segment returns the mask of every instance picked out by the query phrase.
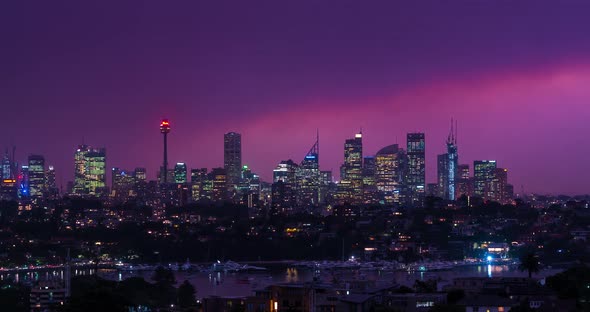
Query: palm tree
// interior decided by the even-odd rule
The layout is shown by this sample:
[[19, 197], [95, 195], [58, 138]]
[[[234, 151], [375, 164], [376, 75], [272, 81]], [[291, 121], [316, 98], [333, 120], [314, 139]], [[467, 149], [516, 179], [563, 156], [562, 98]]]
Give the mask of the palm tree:
[[522, 271], [527, 271], [528, 273], [529, 278], [531, 278], [532, 277], [532, 273], [536, 273], [539, 272], [540, 268], [540, 264], [538, 258], [534, 253], [530, 252], [520, 257], [520, 262], [519, 269]]

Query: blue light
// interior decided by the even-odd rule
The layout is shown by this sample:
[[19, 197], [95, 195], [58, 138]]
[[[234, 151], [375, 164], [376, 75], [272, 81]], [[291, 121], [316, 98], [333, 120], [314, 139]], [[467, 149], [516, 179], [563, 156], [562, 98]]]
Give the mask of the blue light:
[[491, 262], [493, 259], [493, 257], [489, 255], [488, 255], [486, 259], [487, 259], [488, 262]]

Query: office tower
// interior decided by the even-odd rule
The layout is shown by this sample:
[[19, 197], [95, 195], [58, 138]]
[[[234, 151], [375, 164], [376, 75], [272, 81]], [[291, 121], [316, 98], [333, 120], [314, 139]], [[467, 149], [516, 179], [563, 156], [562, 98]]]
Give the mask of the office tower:
[[121, 169], [114, 167], [112, 170], [112, 195], [117, 202], [124, 202], [128, 201], [130, 197], [134, 197], [137, 196], [136, 187], [136, 180], [133, 172], [127, 170]]
[[474, 161], [474, 195], [485, 199], [489, 199], [492, 197], [490, 193], [491, 189], [491, 183], [494, 178], [497, 166], [496, 161], [492, 160], [481, 160], [479, 161]]
[[437, 157], [437, 187], [438, 193], [435, 195], [444, 199], [448, 199], [448, 172], [449, 162], [448, 164], [449, 159], [447, 154], [438, 154]]
[[59, 189], [56, 182], [56, 175], [55, 170], [53, 166], [49, 165], [47, 170], [45, 174], [45, 183], [44, 188], [47, 195], [49, 199], [56, 199], [59, 195]]
[[198, 201], [203, 198], [207, 198], [207, 197], [203, 190], [204, 188], [204, 184], [207, 180], [207, 168], [192, 168], [191, 171], [191, 175], [190, 179], [191, 185], [191, 196], [193, 201]]
[[113, 167], [111, 171], [111, 185], [112, 191], [116, 191], [117, 187], [120, 183], [121, 178], [121, 174], [122, 170], [121, 169], [117, 167]]
[[40, 155], [30, 155], [28, 158], [29, 180], [29, 193], [31, 198], [39, 198], [44, 195], [45, 177], [45, 164], [44, 157]]
[[87, 153], [85, 157], [86, 166], [85, 187], [87, 194], [94, 196], [98, 196], [104, 193], [106, 189], [106, 150], [103, 148], [93, 150]]
[[375, 182], [379, 195], [380, 201], [385, 204], [399, 204], [400, 200], [401, 184], [403, 176], [403, 160], [406, 156], [404, 152], [396, 143], [385, 147], [378, 151], [375, 157]]
[[299, 170], [299, 166], [290, 159], [286, 161], [281, 161], [273, 171], [273, 179], [271, 204], [274, 211], [277, 212], [291, 213], [296, 206], [297, 184], [297, 171]]
[[228, 200], [227, 179], [227, 174], [225, 168], [213, 168], [210, 174], [209, 178], [212, 182], [211, 199], [214, 201], [224, 201]]
[[136, 167], [134, 170], [134, 176], [136, 181], [147, 181], [147, 176], [146, 169], [141, 167]]
[[20, 199], [21, 198], [28, 198], [30, 197], [29, 176], [29, 170], [28, 165], [23, 165], [18, 176], [19, 190], [18, 190]]
[[144, 204], [148, 197], [147, 187], [148, 189], [147, 174], [146, 169], [141, 167], [136, 167], [133, 172], [134, 184], [133, 188], [138, 200]]
[[2, 175], [2, 179], [10, 180], [15, 178], [13, 171], [12, 173], [12, 168], [13, 168], [11, 160], [8, 153], [8, 149], [7, 149], [3, 157], [1, 165]]
[[458, 165], [458, 179], [461, 180], [467, 179], [471, 178], [469, 167], [469, 165], [467, 164], [460, 164], [462, 165]]
[[2, 179], [0, 185], [0, 200], [16, 200], [18, 196], [18, 190], [17, 192], [18, 187], [17, 180], [13, 178], [11, 179]]
[[229, 132], [224, 135], [224, 168], [227, 174], [228, 184], [231, 187], [235, 187], [239, 182], [241, 175], [242, 163], [241, 140], [241, 134], [233, 132]]
[[406, 184], [406, 193], [407, 191], [406, 199], [407, 205], [411, 207], [422, 207], [424, 203], [425, 191], [425, 171], [425, 133], [407, 133], [407, 161]]
[[377, 188], [375, 183], [376, 165], [375, 160], [375, 156], [364, 156], [363, 159], [363, 168], [362, 172], [363, 180], [363, 202], [366, 204], [372, 204], [378, 202], [378, 195]]
[[168, 171], [168, 166], [167, 143], [167, 136], [171, 129], [168, 119], [163, 119], [160, 124], [160, 131], [163, 135], [163, 164], [160, 170], [160, 181], [161, 183], [166, 184], [171, 180], [167, 179], [169, 178]]
[[447, 149], [446, 158], [446, 169], [444, 186], [445, 186], [443, 198], [447, 200], [455, 200], [457, 196], [456, 192], [458, 168], [458, 159], [457, 136], [457, 127], [453, 125], [453, 121], [451, 118], [451, 127], [450, 132], [447, 139], [446, 145]]
[[344, 163], [343, 165], [344, 175], [339, 186], [343, 195], [345, 201], [354, 204], [360, 204], [363, 200], [363, 156], [362, 133], [357, 133], [354, 138], [348, 139], [345, 141], [344, 150]]
[[239, 186], [240, 204], [246, 205], [249, 209], [260, 204], [260, 200], [261, 182], [258, 174], [252, 172], [250, 168], [246, 164], [242, 168], [241, 180]]
[[183, 184], [187, 183], [187, 167], [185, 163], [178, 163], [175, 165], [174, 172], [174, 182], [177, 184]]
[[74, 158], [75, 164], [74, 181], [72, 191], [75, 194], [81, 195], [85, 193], [85, 180], [86, 170], [85, 155], [91, 150], [89, 146], [83, 144], [79, 146], [75, 153]]
[[310, 206], [317, 206], [320, 202], [320, 181], [319, 158], [319, 135], [318, 135], [315, 142], [312, 147], [302, 160], [297, 171], [297, 202], [301, 207]]
[[469, 164], [462, 164], [458, 166], [458, 177], [456, 190], [457, 198], [463, 195], [469, 196], [473, 196], [473, 180], [470, 175]]
[[75, 153], [75, 172], [73, 190], [74, 194], [82, 196], [86, 195], [97, 196], [102, 195], [106, 189], [106, 149], [102, 148], [96, 149], [90, 147], [86, 145], [80, 145]]
[[490, 191], [491, 200], [498, 202], [502, 204], [506, 204], [509, 200], [513, 199], [509, 195], [510, 187], [508, 183], [508, 170], [504, 168], [496, 168], [494, 174], [491, 184]]

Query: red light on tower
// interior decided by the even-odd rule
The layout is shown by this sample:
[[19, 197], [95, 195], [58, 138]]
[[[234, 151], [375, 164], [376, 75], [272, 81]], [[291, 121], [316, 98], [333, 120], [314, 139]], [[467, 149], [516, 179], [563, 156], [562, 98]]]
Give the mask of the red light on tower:
[[170, 124], [168, 120], [167, 119], [163, 119], [160, 124], [160, 129], [161, 133], [169, 133], [170, 131]]

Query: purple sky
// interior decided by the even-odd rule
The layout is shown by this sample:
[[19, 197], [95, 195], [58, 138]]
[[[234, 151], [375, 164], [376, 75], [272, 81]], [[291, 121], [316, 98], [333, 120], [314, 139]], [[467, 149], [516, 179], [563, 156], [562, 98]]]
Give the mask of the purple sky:
[[63, 184], [73, 176], [73, 151], [83, 138], [87, 144], [107, 147], [108, 167], [147, 167], [152, 179], [161, 160], [161, 138], [157, 127], [162, 116], [171, 119], [169, 162], [186, 162], [189, 167], [222, 167], [223, 132], [239, 131], [243, 138], [243, 161], [268, 180], [278, 161], [291, 158], [299, 162], [313, 143], [317, 127], [321, 135], [321, 168], [337, 170], [342, 161], [344, 140], [363, 128], [366, 155], [373, 154], [382, 147], [396, 142], [404, 145], [407, 131], [426, 131], [428, 181], [435, 181], [436, 154], [442, 154], [451, 116], [459, 120], [459, 161], [471, 165], [474, 159], [494, 159], [509, 170], [509, 179], [517, 191], [552, 193], [589, 193], [590, 153], [589, 131], [590, 103], [590, 2], [586, 1], [233, 1], [4, 1], [0, 6], [0, 116], [4, 131], [0, 132], [0, 148], [16, 144], [19, 162], [32, 153], [44, 154], [48, 163], [54, 165]]

